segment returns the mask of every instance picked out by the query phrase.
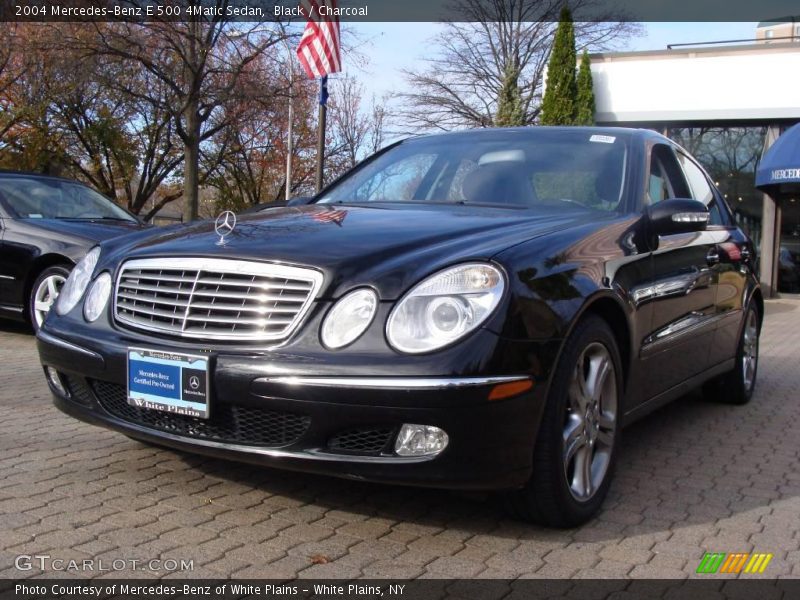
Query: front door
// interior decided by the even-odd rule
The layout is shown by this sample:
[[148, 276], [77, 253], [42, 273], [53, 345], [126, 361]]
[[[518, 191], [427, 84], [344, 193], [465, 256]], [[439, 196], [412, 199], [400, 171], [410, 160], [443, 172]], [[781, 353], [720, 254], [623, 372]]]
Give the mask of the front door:
[[[644, 399], [656, 396], [671, 389], [707, 368], [716, 326], [716, 303], [718, 275], [715, 269], [719, 262], [718, 233], [709, 231], [661, 236], [657, 248], [652, 254], [652, 280], [633, 294], [636, 303], [651, 303], [651, 323], [640, 350], [645, 376], [642, 381]], [[692, 195], [673, 148], [666, 144], [655, 144], [651, 150], [646, 195], [646, 202], [655, 203], [670, 198], [690, 198]]]

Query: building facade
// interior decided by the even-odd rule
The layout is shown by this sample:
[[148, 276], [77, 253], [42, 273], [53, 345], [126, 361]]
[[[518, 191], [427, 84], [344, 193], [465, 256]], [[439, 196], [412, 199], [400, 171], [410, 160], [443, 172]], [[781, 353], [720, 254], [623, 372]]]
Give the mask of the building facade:
[[800, 292], [800, 197], [772, 198], [755, 189], [755, 169], [765, 150], [787, 129], [800, 121], [800, 87], [794, 79], [800, 71], [800, 41], [791, 40], [760, 41], [744, 45], [691, 47], [653, 51], [594, 54], [591, 58], [596, 100], [596, 120], [598, 124], [655, 129], [680, 143], [702, 163], [729, 203], [739, 223], [752, 237], [758, 249], [761, 281], [767, 295]]

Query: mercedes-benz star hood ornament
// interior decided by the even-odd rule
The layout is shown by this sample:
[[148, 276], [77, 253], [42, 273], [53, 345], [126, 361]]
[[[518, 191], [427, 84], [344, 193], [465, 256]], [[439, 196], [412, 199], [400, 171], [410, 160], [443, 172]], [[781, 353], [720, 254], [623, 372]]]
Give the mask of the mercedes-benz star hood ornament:
[[219, 239], [215, 245], [223, 246], [226, 245], [226, 237], [232, 233], [236, 225], [236, 216], [234, 212], [230, 211], [223, 211], [217, 218], [215, 222], [215, 232], [219, 235]]

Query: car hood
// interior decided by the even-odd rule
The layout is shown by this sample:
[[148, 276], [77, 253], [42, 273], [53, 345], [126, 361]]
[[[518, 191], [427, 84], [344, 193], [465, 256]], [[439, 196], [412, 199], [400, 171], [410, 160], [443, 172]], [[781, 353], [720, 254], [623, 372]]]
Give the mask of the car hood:
[[465, 260], [487, 260], [504, 249], [542, 234], [565, 228], [588, 217], [581, 211], [574, 214], [536, 212], [532, 210], [454, 205], [404, 205], [369, 206], [319, 205], [268, 209], [254, 215], [240, 215], [234, 228], [222, 245], [213, 220], [151, 235], [130, 244], [115, 244], [114, 253], [116, 259], [167, 256], [221, 257], [250, 260], [265, 260], [320, 269], [326, 277], [321, 296], [335, 298], [353, 287], [364, 285], [375, 286], [384, 300], [395, 299], [416, 281], [439, 268]]
[[35, 226], [39, 229], [88, 241], [97, 243], [141, 229], [148, 226], [137, 222], [130, 222], [103, 220], [84, 220], [76, 221], [60, 219], [27, 219], [26, 224]]

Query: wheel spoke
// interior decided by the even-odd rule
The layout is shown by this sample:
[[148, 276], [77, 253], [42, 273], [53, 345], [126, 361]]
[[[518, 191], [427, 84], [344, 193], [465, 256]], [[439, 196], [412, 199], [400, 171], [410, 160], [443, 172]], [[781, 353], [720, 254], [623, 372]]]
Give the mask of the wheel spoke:
[[587, 385], [588, 397], [592, 400], [598, 400], [603, 387], [610, 370], [610, 362], [607, 356], [601, 356], [590, 361], [590, 371], [587, 380]]
[[583, 431], [583, 418], [579, 415], [573, 413], [568, 417], [566, 425], [563, 432], [563, 438], [565, 446], [579, 436]]
[[43, 312], [45, 313], [49, 311], [51, 307], [51, 303], [44, 301], [37, 301], [34, 306], [36, 311]]
[[613, 446], [613, 432], [608, 430], [600, 429], [597, 434], [596, 441], [602, 445], [609, 448]]
[[569, 404], [568, 408], [574, 413], [581, 413], [582, 395], [580, 389], [581, 388], [574, 377], [568, 391], [568, 400]]
[[582, 457], [581, 462], [581, 477], [583, 485], [581, 489], [582, 489], [586, 497], [590, 497], [593, 492], [593, 486], [591, 469], [593, 456], [593, 449], [587, 445], [583, 449], [581, 453]]
[[613, 431], [615, 427], [615, 417], [611, 414], [604, 412], [600, 411], [598, 414], [598, 424], [602, 430], [609, 430]]
[[54, 299], [58, 295], [58, 291], [56, 286], [56, 282], [54, 277], [47, 278], [47, 287], [50, 299]]
[[579, 425], [572, 430], [569, 434], [565, 434], [564, 453], [564, 464], [566, 469], [567, 469], [578, 451], [586, 446], [586, 439], [583, 433], [582, 426]]
[[583, 413], [585, 411], [589, 398], [585, 379], [583, 374], [582, 361], [579, 361], [575, 368], [569, 394], [570, 404], [570, 408], [575, 412]]

